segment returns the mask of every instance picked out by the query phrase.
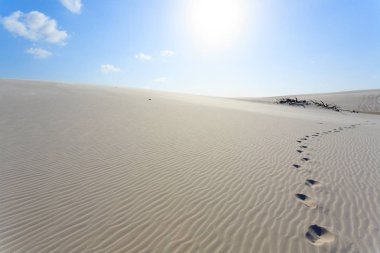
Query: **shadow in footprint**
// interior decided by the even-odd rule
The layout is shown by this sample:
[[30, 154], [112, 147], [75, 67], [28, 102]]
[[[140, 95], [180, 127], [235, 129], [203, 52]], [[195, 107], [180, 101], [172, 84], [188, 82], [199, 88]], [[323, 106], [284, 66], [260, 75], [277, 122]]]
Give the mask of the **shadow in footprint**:
[[299, 201], [306, 206], [310, 208], [315, 208], [317, 207], [317, 203], [316, 200], [313, 199], [304, 194], [295, 194], [296, 197], [298, 201]]
[[300, 168], [301, 166], [297, 164], [296, 164], [291, 165], [295, 168]]
[[304, 151], [300, 150], [296, 150], [298, 153], [302, 153]]
[[306, 185], [313, 188], [315, 187], [319, 187], [321, 184], [321, 183], [315, 180], [311, 179], [307, 179], [305, 182], [305, 186]]
[[302, 148], [304, 149], [308, 147], [304, 145], [303, 145], [299, 147]]
[[311, 243], [314, 245], [321, 245], [334, 241], [335, 237], [332, 233], [325, 228], [315, 224], [310, 226], [309, 226], [308, 230], [305, 235], [306, 239]]
[[310, 159], [305, 157], [300, 160], [304, 161], [309, 161]]
[[303, 141], [297, 140], [298, 143], [301, 143]]

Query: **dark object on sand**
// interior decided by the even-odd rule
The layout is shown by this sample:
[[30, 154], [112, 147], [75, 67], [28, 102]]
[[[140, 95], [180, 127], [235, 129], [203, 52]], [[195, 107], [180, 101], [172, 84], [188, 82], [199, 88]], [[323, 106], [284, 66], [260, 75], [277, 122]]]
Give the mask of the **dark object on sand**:
[[293, 100], [293, 98], [283, 98], [277, 99], [276, 103], [279, 104], [286, 104], [296, 106], [302, 106], [304, 107], [310, 105], [315, 105], [315, 106], [336, 111], [336, 112], [347, 111], [354, 113], [358, 113], [358, 111], [352, 110], [344, 110], [340, 107], [334, 104], [329, 104], [322, 101], [310, 100], [299, 100], [296, 96]]
[[305, 107], [305, 105], [309, 105], [309, 102], [305, 100], [298, 100], [298, 99], [296, 96], [294, 99], [290, 98], [282, 98], [277, 100], [276, 103], [282, 104], [286, 104], [293, 105], [301, 106]]

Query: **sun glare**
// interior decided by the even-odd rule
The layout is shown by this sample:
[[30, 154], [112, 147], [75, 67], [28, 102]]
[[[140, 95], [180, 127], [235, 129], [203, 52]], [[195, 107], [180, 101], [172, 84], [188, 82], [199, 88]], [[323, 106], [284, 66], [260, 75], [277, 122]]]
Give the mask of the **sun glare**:
[[223, 49], [231, 45], [232, 42], [236, 40], [242, 30], [244, 15], [244, 0], [191, 0], [190, 5], [187, 9], [187, 23], [192, 35], [194, 41], [202, 47], [208, 50], [218, 50]]

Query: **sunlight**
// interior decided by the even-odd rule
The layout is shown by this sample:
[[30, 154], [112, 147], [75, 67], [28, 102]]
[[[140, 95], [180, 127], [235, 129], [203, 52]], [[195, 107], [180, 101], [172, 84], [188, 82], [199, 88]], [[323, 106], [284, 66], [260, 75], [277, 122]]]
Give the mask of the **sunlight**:
[[188, 8], [187, 9], [187, 24], [190, 30], [195, 43], [208, 50], [217, 50], [224, 49], [232, 44], [237, 38], [242, 29], [244, 16], [244, 7], [243, 0], [191, 0]]

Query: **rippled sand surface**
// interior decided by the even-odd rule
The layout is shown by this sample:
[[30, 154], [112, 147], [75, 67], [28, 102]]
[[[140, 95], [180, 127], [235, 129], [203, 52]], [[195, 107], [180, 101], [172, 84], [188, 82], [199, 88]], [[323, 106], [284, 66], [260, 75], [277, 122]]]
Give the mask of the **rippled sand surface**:
[[321, 109], [292, 107], [219, 98], [184, 95], [134, 89], [73, 85], [2, 79], [0, 83], [0, 252], [250, 252], [380, 252], [380, 119], [379, 115], [340, 113]]

